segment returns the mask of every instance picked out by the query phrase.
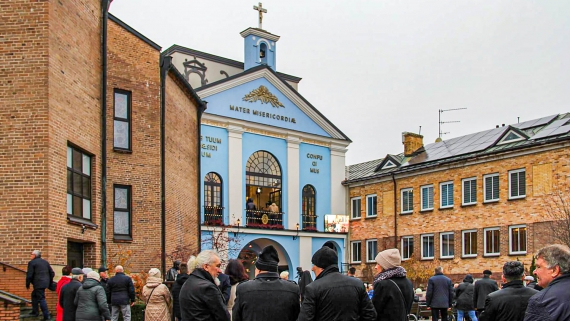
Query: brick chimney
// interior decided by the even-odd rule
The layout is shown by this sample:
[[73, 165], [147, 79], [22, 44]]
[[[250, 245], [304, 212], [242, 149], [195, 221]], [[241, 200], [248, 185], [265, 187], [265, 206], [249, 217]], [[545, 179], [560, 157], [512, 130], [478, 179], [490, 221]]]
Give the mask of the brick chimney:
[[416, 151], [420, 148], [423, 147], [423, 136], [418, 134], [407, 132], [403, 132], [402, 135], [402, 142], [404, 145], [404, 156], [410, 156]]

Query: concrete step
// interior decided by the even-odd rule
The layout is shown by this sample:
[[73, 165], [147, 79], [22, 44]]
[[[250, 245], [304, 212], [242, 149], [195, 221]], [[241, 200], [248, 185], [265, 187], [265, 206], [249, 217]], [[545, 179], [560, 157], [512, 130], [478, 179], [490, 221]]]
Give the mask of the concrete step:
[[[20, 321], [40, 321], [44, 320], [40, 310], [39, 316], [33, 316], [29, 314], [32, 312], [32, 308], [28, 306], [25, 306], [20, 308]], [[49, 320], [55, 321], [55, 315], [52, 315], [51, 319]]]

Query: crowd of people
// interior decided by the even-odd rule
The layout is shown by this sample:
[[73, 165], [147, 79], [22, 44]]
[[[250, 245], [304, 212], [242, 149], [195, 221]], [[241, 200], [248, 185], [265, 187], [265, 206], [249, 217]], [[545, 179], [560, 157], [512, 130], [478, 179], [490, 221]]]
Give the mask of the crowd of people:
[[[413, 303], [418, 298], [402, 264], [399, 249], [389, 249], [379, 252], [375, 258], [377, 271], [373, 283], [367, 286], [350, 271], [348, 275], [341, 274], [338, 267], [338, 255], [333, 244], [328, 242], [312, 255], [312, 271], [316, 277], [313, 281], [309, 272], [298, 269], [298, 284], [288, 279], [288, 273], [278, 274], [279, 257], [276, 249], [270, 245], [262, 249], [255, 264], [255, 278], [250, 280], [240, 260], [230, 260], [223, 274], [220, 257], [215, 251], [206, 250], [190, 258], [187, 263], [175, 262], [175, 266], [167, 272], [167, 279], [173, 279], [172, 290], [164, 284], [161, 271], [155, 268], [150, 269], [146, 284], [142, 290], [146, 321], [171, 321], [171, 312], [178, 321], [211, 320], [271, 320], [275, 321], [286, 320], [383, 320], [390, 321], [407, 320]], [[459, 321], [467, 317], [472, 321], [508, 321], [512, 320], [537, 321], [555, 321], [570, 320], [570, 247], [556, 244], [541, 248], [536, 255], [536, 268], [533, 273], [539, 281], [533, 284], [535, 278], [525, 275], [523, 264], [517, 260], [504, 263], [500, 284], [490, 278], [492, 272], [485, 269], [483, 278], [474, 283], [472, 275], [466, 275], [461, 283], [454, 286], [441, 267], [435, 268], [435, 275], [428, 280], [425, 303], [432, 312], [432, 320], [448, 320], [448, 311], [455, 307]], [[97, 272], [90, 269], [71, 268], [67, 266], [62, 271], [64, 275], [55, 287], [58, 294], [57, 320], [118, 320], [121, 313], [125, 321], [130, 321], [130, 308], [135, 302], [134, 286], [130, 277], [124, 274], [123, 266], [115, 266], [115, 276], [107, 279], [107, 268], [101, 267]], [[45, 298], [45, 289], [51, 287], [54, 275], [49, 263], [41, 258], [41, 252], [35, 250], [28, 266], [26, 286], [34, 285], [32, 294], [33, 314], [38, 316], [40, 307], [45, 320], [50, 318]]]

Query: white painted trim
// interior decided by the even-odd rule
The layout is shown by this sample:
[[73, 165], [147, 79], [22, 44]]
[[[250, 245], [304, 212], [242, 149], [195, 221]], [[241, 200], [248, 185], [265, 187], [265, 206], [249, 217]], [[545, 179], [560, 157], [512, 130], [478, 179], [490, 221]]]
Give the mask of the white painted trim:
[[[440, 239], [440, 258], [445, 259], [453, 258], [455, 254], [451, 255], [443, 255], [443, 236], [446, 235], [452, 235], [453, 237], [455, 236], [454, 232], [441, 232], [439, 233]], [[454, 237], [453, 243], [455, 244], [455, 239]], [[452, 246], [453, 251], [454, 252], [454, 246]]]
[[287, 136], [287, 162], [288, 166], [287, 170], [288, 188], [288, 197], [287, 201], [288, 207], [287, 220], [287, 224], [286, 228], [291, 229], [296, 229], [297, 224], [300, 224], [300, 195], [301, 191], [300, 186], [300, 174], [299, 161], [300, 157], [299, 142], [299, 138], [294, 136]]
[[[464, 258], [468, 258], [477, 257], [479, 250], [478, 248], [477, 251], [475, 254], [465, 254], [465, 241], [464, 243], [466, 233], [478, 233], [477, 229], [470, 229], [468, 230], [463, 230], [461, 233], [462, 253], [462, 257]], [[476, 246], [478, 243], [478, 235], [476, 235], [475, 242]]]
[[[492, 227], [488, 228], [484, 228], [484, 232], [483, 236], [484, 240], [483, 246], [484, 244], [484, 249], [483, 249], [485, 258], [486, 257], [495, 256], [500, 256], [500, 227]], [[499, 252], [488, 253], [487, 250], [487, 231], [498, 231], [499, 233]]]
[[273, 41], [278, 41], [280, 38], [280, 36], [276, 35], [256, 29], [250, 27], [239, 34], [244, 38], [250, 35], [254, 35], [259, 37], [263, 37]]
[[[483, 175], [483, 203], [491, 202], [495, 202], [499, 200], [500, 198], [500, 180], [499, 173], [494, 173], [490, 174], [487, 174]], [[491, 199], [487, 199], [486, 196], [486, 186], [487, 184], [485, 179], [491, 177], [499, 177], [499, 182], [498, 180], [499, 188], [499, 195], [496, 196], [498, 197]]]
[[376, 243], [376, 252], [378, 251], [378, 243], [377, 239], [367, 239], [366, 242], [366, 262], [368, 263], [375, 262], [375, 258], [377, 253], [374, 253], [372, 254], [372, 258], [370, 258], [368, 257], [369, 247], [369, 243], [374, 242]]
[[409, 256], [410, 257], [405, 258], [404, 255], [404, 239], [410, 239], [412, 240], [412, 244], [414, 241], [414, 236], [402, 236], [401, 239], [401, 253], [402, 261], [404, 261], [408, 260], [412, 257], [413, 253], [413, 244], [412, 245], [412, 250]]
[[227, 127], [228, 133], [228, 155], [231, 155], [232, 161], [228, 161], [228, 190], [226, 194], [228, 195], [228, 214], [230, 218], [233, 216], [237, 218], [241, 218], [241, 222], [246, 222], [245, 214], [243, 177], [244, 171], [242, 165], [242, 149], [243, 140], [242, 142], [243, 129], [242, 127], [231, 124]]
[[[527, 183], [526, 176], [526, 168], [520, 168], [522, 169], [512, 170], [508, 171], [508, 199], [511, 200], [517, 199], [521, 199], [526, 197], [526, 181]], [[522, 173], [520, 172], [524, 172], [525, 178], [525, 194], [523, 195], [512, 196], [511, 183], [511, 175], [515, 173]], [[520, 185], [520, 181], [519, 179], [519, 183]]]
[[465, 193], [465, 182], [470, 182], [474, 180], [475, 180], [475, 189], [477, 189], [477, 177], [471, 177], [467, 178], [463, 178], [461, 182], [461, 204], [464, 205], [470, 205], [477, 204], [477, 191], [475, 191], [476, 197], [474, 202], [469, 202], [465, 203], [464, 195]]
[[343, 153], [330, 151], [330, 156], [330, 204], [331, 214], [339, 214], [346, 215], [346, 207], [348, 192], [346, 188], [342, 184], [342, 182], [345, 178], [345, 154]]
[[[428, 185], [424, 185], [420, 186], [420, 211], [433, 210], [434, 208], [434, 185], [432, 184], [426, 184]], [[424, 198], [424, 188], [428, 189], [428, 191], [431, 186], [431, 197], [432, 203], [430, 208], [428, 203], [428, 207], [424, 208], [423, 200]], [[428, 202], [429, 204], [429, 200], [428, 198]]]
[[[272, 235], [285, 236], [295, 236], [298, 232], [294, 230], [281, 230], [259, 229], [240, 227], [238, 231], [238, 227], [230, 227], [226, 226], [226, 230], [229, 232], [236, 232], [240, 234]], [[299, 231], [299, 238], [303, 237], [322, 238], [330, 239], [347, 240], [347, 233], [327, 233], [311, 232]], [[222, 227], [217, 226], [213, 226], [201, 225], [201, 231], [214, 231]]]
[[[434, 259], [435, 257], [435, 238], [433, 233], [429, 233], [427, 234], [421, 234], [420, 239], [420, 243], [421, 259]], [[423, 248], [424, 238], [426, 237], [432, 237], [433, 241], [434, 255], [432, 256], [425, 256], [424, 253], [424, 246]]]
[[[369, 194], [371, 195], [366, 195], [366, 217], [377, 217], [378, 213], [378, 205], [377, 194]], [[373, 215], [369, 215], [369, 198], [374, 198], [372, 197], [376, 197], [376, 213]]]
[[[512, 255], [526, 255], [528, 250], [528, 234], [528, 230], [527, 225], [523, 224], [519, 224], [521, 225], [515, 225], [509, 226], [509, 245], [508, 243], [509, 249], [509, 254]], [[527, 250], [523, 251], [511, 251], [512, 247], [512, 241], [513, 243], [512, 236], [512, 230], [516, 228], [524, 228], [526, 229], [525, 238], [525, 246]]]
[[[362, 261], [362, 245], [360, 240], [356, 241], [351, 241], [350, 244], [350, 262], [353, 263], [361, 263]], [[360, 254], [360, 260], [353, 260], [354, 256], [353, 255], [354, 244], [359, 244]]]
[[[350, 199], [350, 204], [351, 204], [349, 220], [354, 220], [362, 218], [361, 211], [361, 197], [354, 197]], [[356, 201], [354, 200], [358, 200], [360, 205], [360, 210], [358, 214], [360, 214], [357, 216], [353, 216], [354, 209], [353, 208], [353, 201]]]
[[[413, 188], [402, 188], [400, 191], [400, 213], [403, 214], [413, 213], [414, 202], [413, 201]], [[412, 209], [410, 210], [404, 211], [404, 205], [403, 200], [404, 202], [404, 198], [403, 196], [404, 192], [411, 192], [412, 194]]]
[[[453, 208], [454, 204], [454, 182], [452, 181], [445, 181], [447, 182], [442, 182], [439, 184], [440, 186], [439, 204], [441, 209], [448, 208]], [[446, 185], [453, 185], [452, 191], [452, 195], [451, 200], [452, 204], [450, 205], [443, 206], [443, 186]], [[448, 202], [449, 204], [449, 199]]]

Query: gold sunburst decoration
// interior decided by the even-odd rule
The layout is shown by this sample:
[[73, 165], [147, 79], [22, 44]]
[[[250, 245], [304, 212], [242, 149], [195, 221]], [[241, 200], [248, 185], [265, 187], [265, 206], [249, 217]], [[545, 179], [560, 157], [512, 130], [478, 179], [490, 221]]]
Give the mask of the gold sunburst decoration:
[[268, 103], [277, 108], [280, 107], [284, 107], [284, 105], [279, 101], [277, 97], [270, 92], [265, 86], [261, 85], [261, 86], [247, 94], [243, 97], [242, 101], [255, 102], [261, 99], [261, 103], [266, 104]]

